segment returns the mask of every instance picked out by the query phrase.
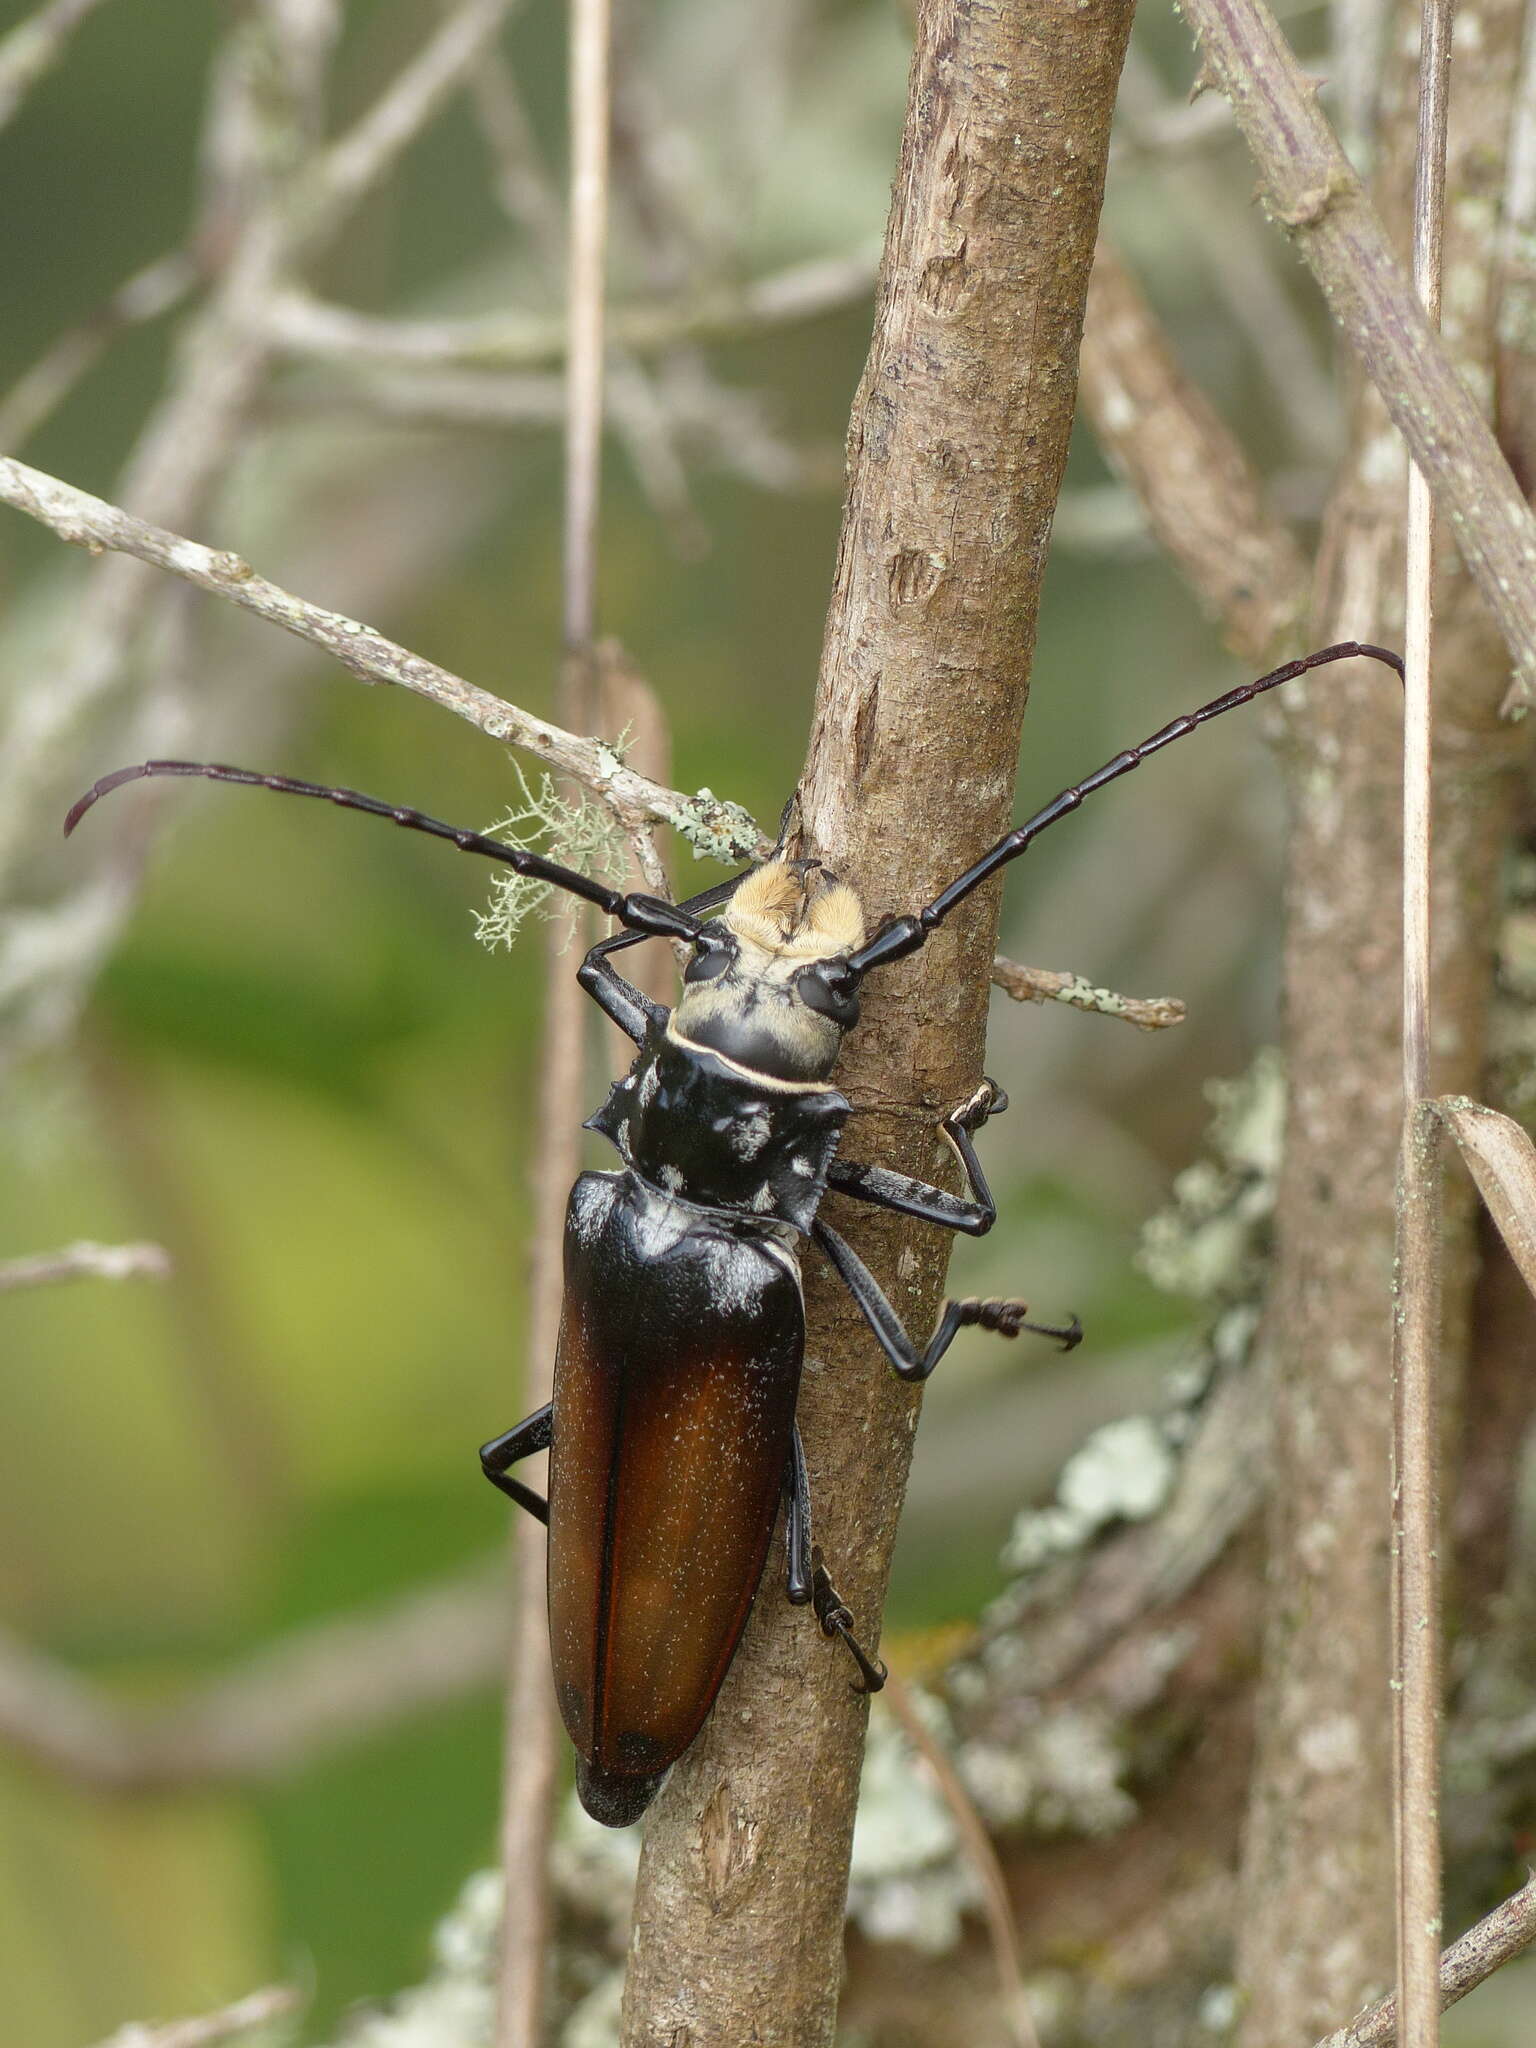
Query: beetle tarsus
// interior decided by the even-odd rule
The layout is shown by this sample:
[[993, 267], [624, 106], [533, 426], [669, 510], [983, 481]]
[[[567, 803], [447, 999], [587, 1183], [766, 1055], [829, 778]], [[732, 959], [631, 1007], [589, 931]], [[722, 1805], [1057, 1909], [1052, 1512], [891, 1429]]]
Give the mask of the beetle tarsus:
[[1005, 1113], [1009, 1105], [1009, 1099], [1005, 1091], [989, 1076], [984, 1076], [982, 1082], [966, 1102], [958, 1106], [944, 1120], [944, 1124], [971, 1133], [978, 1131], [992, 1118]]
[[882, 1690], [888, 1677], [887, 1668], [881, 1660], [866, 1651], [853, 1633], [853, 1614], [838, 1594], [817, 1550], [815, 1556], [813, 1590], [814, 1610], [824, 1634], [841, 1642], [853, 1658], [859, 1670], [861, 1682], [851, 1685], [849, 1689], [857, 1695], [869, 1695]]

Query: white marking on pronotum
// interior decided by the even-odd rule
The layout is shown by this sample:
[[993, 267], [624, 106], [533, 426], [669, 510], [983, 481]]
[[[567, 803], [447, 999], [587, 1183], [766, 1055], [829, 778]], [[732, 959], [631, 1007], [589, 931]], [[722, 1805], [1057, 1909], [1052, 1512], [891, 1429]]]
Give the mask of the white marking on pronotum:
[[744, 1161], [751, 1161], [764, 1149], [771, 1135], [771, 1118], [766, 1108], [758, 1107], [749, 1111], [732, 1123], [728, 1130], [727, 1139], [731, 1150]]
[[767, 1213], [777, 1205], [773, 1189], [770, 1183], [765, 1182], [753, 1197], [751, 1206], [754, 1212]]
[[802, 1155], [795, 1155], [791, 1161], [791, 1171], [802, 1178], [813, 1178], [815, 1173], [815, 1166], [813, 1161]]
[[659, 1168], [658, 1177], [665, 1187], [675, 1193], [680, 1191], [684, 1184], [684, 1174], [676, 1167], [666, 1163]]
[[641, 1108], [647, 1108], [654, 1099], [659, 1085], [659, 1073], [655, 1061], [651, 1061], [645, 1067], [639, 1081], [638, 1101]]

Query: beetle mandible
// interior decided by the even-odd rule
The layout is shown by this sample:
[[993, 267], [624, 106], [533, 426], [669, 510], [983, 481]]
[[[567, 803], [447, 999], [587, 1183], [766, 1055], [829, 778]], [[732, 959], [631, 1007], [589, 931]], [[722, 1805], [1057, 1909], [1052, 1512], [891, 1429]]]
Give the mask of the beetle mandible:
[[[890, 918], [868, 939], [858, 893], [813, 862], [774, 858], [682, 905], [619, 891], [538, 855], [355, 792], [214, 764], [153, 760], [106, 775], [67, 814], [66, 837], [101, 795], [144, 776], [200, 776], [328, 800], [446, 840], [591, 902], [623, 927], [591, 948], [578, 972], [581, 985], [639, 1051], [588, 1126], [613, 1143], [621, 1167], [579, 1175], [566, 1213], [564, 1302], [552, 1402], [481, 1448], [482, 1467], [495, 1486], [549, 1527], [550, 1649], [561, 1713], [575, 1748], [578, 1791], [589, 1814], [612, 1827], [636, 1821], [706, 1718], [743, 1632], [784, 1502], [789, 1600], [807, 1605], [856, 1662], [859, 1692], [878, 1690], [885, 1670], [861, 1642], [811, 1539], [811, 1498], [795, 1414], [804, 1347], [799, 1255], [807, 1238], [830, 1260], [898, 1375], [922, 1382], [965, 1324], [1013, 1336], [1025, 1328], [1075, 1346], [1081, 1327], [1028, 1323], [1023, 1301], [947, 1299], [926, 1346], [915, 1344], [858, 1254], [816, 1212], [828, 1189], [974, 1237], [989, 1230], [997, 1214], [972, 1139], [1007, 1100], [989, 1079], [940, 1120], [967, 1176], [965, 1197], [837, 1153], [851, 1105], [831, 1080], [843, 1036], [857, 1024], [863, 977], [917, 950], [960, 902], [1096, 790], [1202, 724], [1323, 663], [1366, 656], [1403, 671], [1390, 650], [1350, 641], [1299, 658], [1173, 721], [1060, 794], [995, 845], [916, 914]], [[677, 1007], [668, 1011], [623, 980], [609, 956], [650, 936], [679, 940], [693, 950]], [[548, 1501], [510, 1475], [517, 1461], [550, 1450]]]

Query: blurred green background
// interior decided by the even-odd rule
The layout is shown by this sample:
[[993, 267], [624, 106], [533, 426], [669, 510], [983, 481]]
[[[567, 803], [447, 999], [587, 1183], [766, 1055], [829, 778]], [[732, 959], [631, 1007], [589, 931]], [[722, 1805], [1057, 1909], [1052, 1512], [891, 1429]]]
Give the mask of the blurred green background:
[[[6, 1628], [126, 1699], [151, 1705], [307, 1624], [360, 1611], [494, 1555], [506, 1509], [476, 1475], [475, 1446], [524, 1412], [520, 1349], [541, 946], [491, 957], [472, 936], [487, 877], [422, 840], [243, 792], [178, 787], [162, 797], [141, 901], [73, 1039], [12, 1071], [0, 1126], [0, 1260], [79, 1239], [160, 1241], [176, 1259], [172, 1281], [39, 1288], [0, 1301], [0, 1612]], [[1153, 1398], [1193, 1313], [1155, 1293], [1133, 1264], [1138, 1226], [1201, 1143], [1204, 1078], [1239, 1070], [1273, 1026], [1279, 780], [1254, 717], [1216, 728], [1041, 845], [1009, 886], [1006, 950], [1136, 992], [1185, 995], [1192, 1021], [1157, 1037], [1065, 1011], [997, 1005], [990, 1065], [1015, 1102], [985, 1147], [1007, 1213], [989, 1241], [958, 1253], [965, 1291], [1015, 1291], [1084, 1317], [1090, 1339], [1069, 1363], [984, 1342], [957, 1348], [929, 1394], [887, 1636], [966, 1618], [1001, 1582], [998, 1545], [1086, 1426]], [[0, 1756], [0, 2044], [74, 2048], [130, 2017], [204, 2009], [278, 1975], [312, 1983], [315, 2038], [348, 2004], [419, 1976], [432, 1920], [493, 1846], [499, 1707], [488, 1691], [258, 1784], [109, 1794]], [[601, 616], [656, 688], [672, 724], [677, 786], [709, 785], [771, 823], [796, 780], [838, 525], [835, 462], [870, 323], [867, 305], [709, 352], [713, 372], [834, 481], [775, 493], [702, 461], [688, 479], [702, 545], [680, 549], [613, 447], [602, 520]], [[548, 711], [558, 642], [559, 450], [553, 435], [434, 434], [304, 404], [304, 372], [288, 373], [201, 537], [243, 548], [262, 570], [325, 603], [374, 579], [368, 618], [392, 636], [537, 711]], [[0, 141], [7, 238], [0, 390], [119, 282], [185, 233], [210, 55], [225, 17], [181, 0], [110, 0]], [[66, 796], [136, 751], [219, 753], [487, 826], [517, 795], [505, 753], [422, 700], [375, 690], [197, 599], [195, 685], [174, 732], [133, 724], [136, 696], [79, 735]], [[1236, 678], [1232, 665], [1130, 523], [1121, 539], [1058, 549], [1051, 565], [1020, 784], [1028, 804]], [[732, 223], [743, 273], [868, 242], [882, 226], [907, 64], [903, 19], [885, 0], [846, 0], [795, 14], [806, 47], [779, 137]], [[322, 275], [329, 295], [370, 309], [539, 300], [535, 271], [488, 196], [484, 150], [456, 101], [358, 217]], [[1116, 177], [1111, 207], [1199, 376], [1277, 466], [1294, 462], [1249, 357], [1151, 177]], [[170, 362], [173, 322], [130, 333], [21, 454], [106, 496]], [[7, 512], [0, 548], [11, 691], [40, 689], [86, 566]], [[352, 0], [335, 69], [334, 124], [363, 107], [423, 32], [410, 0]], [[678, 0], [635, 31], [701, 110], [733, 58], [729, 31]], [[563, 147], [562, 18], [543, 4], [516, 19], [505, 44], [552, 160]], [[133, 832], [134, 790], [94, 815], [67, 855], [39, 830], [34, 902], [66, 884], [77, 848]], [[1117, 508], [1087, 437], [1075, 451], [1069, 505]], [[1188, 61], [1173, 24], [1154, 23], [1150, 55], [1176, 84]], [[615, 273], [634, 282], [621, 191]], [[680, 892], [717, 878], [685, 860]]]

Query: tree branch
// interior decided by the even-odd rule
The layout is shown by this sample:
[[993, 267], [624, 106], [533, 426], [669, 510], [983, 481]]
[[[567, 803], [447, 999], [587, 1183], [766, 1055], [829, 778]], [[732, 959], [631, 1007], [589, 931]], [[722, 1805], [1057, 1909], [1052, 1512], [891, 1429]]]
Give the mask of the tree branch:
[[[1046, 536], [1070, 433], [1078, 339], [1102, 191], [1111, 107], [1132, 11], [1128, 0], [974, 7], [920, 0], [908, 106], [873, 340], [851, 425], [848, 497], [801, 805], [808, 846], [860, 886], [871, 917], [925, 900], [1006, 828]], [[755, 2040], [765, 2048], [820, 2048], [832, 2035], [863, 1721], [836, 1655], [769, 1584], [702, 1733], [661, 1790], [644, 1841], [622, 2033], [626, 2046]], [[915, 1420], [916, 1396], [885, 1369], [847, 1295], [812, 1261], [805, 1271], [809, 1353], [798, 1399], [821, 1545], [867, 1640], [884, 1590]], [[980, 1076], [996, 890], [961, 911], [917, 959], [881, 976], [840, 1064], [840, 1083], [860, 1106], [860, 1148], [906, 1172], [941, 1171], [933, 1110], [963, 1099]], [[913, 1327], [929, 1327], [948, 1248], [900, 1220], [836, 1215]], [[806, 1826], [807, 1759], [814, 1759], [815, 1826]]]

